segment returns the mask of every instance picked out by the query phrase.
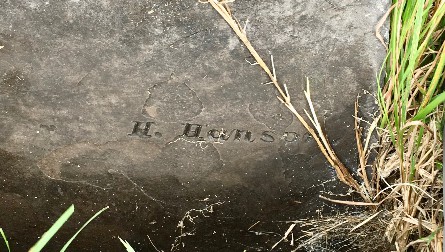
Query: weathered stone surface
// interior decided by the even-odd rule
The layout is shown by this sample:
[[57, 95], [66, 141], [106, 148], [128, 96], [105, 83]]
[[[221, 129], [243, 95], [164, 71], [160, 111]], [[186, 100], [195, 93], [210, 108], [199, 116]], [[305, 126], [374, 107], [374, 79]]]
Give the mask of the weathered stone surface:
[[[298, 219], [333, 210], [318, 198], [320, 191], [345, 191], [312, 140], [299, 123], [276, 98], [276, 92], [258, 66], [250, 65], [251, 57], [227, 25], [209, 5], [193, 1], [28, 1], [0, 2], [0, 59], [0, 224], [9, 234], [12, 246], [19, 250], [28, 249], [70, 203], [76, 205], [76, 215], [49, 245], [51, 249], [58, 249], [87, 218], [107, 204], [111, 208], [83, 231], [72, 246], [83, 251], [115, 251], [120, 245], [116, 235], [125, 238], [138, 250], [152, 249], [147, 234], [159, 249], [169, 251], [181, 233], [191, 233], [176, 241], [180, 251], [220, 251], [265, 250], [278, 241], [288, 225], [280, 221]], [[353, 133], [353, 105], [357, 94], [374, 90], [375, 77], [384, 55], [384, 49], [374, 36], [374, 26], [387, 8], [387, 1], [266, 1], [238, 1], [233, 6], [236, 16], [243, 25], [248, 18], [247, 34], [265, 60], [272, 54], [280, 81], [287, 84], [296, 106], [301, 113], [306, 106], [303, 94], [306, 75], [310, 80], [315, 107], [333, 145], [345, 163], [354, 169], [356, 162]], [[188, 214], [195, 219], [184, 218]]]

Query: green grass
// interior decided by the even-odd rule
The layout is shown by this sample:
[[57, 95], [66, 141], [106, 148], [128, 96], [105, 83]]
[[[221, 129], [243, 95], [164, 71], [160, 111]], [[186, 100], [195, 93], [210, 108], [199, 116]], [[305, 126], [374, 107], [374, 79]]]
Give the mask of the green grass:
[[[303, 118], [293, 105], [286, 86], [278, 83], [272, 56], [271, 71], [249, 41], [244, 30], [233, 16], [226, 1], [208, 1], [212, 6], [230, 26], [268, 76], [279, 93], [278, 99], [291, 111], [314, 138], [321, 151], [335, 170], [340, 181], [349, 186], [362, 197], [365, 202], [350, 202], [330, 200], [339, 203], [357, 205], [369, 205], [371, 212], [383, 208], [394, 216], [384, 232], [391, 243], [401, 251], [413, 248], [417, 251], [442, 251], [443, 226], [442, 201], [443, 197], [442, 190], [442, 170], [435, 167], [443, 167], [441, 148], [445, 94], [443, 90], [445, 55], [444, 41], [445, 33], [445, 0], [393, 0], [390, 16], [390, 34], [387, 56], [377, 81], [378, 86], [377, 97], [382, 112], [378, 118], [380, 143], [377, 156], [372, 167], [372, 178], [368, 177], [367, 161], [371, 150], [367, 142], [371, 135], [366, 136], [366, 145], [362, 144], [362, 131], [356, 119], [356, 137], [360, 166], [355, 177], [351, 175], [344, 165], [337, 157], [317, 120], [310, 96], [309, 86], [305, 93], [311, 113], [306, 113], [310, 123]], [[379, 82], [383, 74], [384, 83]], [[369, 135], [374, 130], [373, 123]]]
[[[38, 252], [42, 250], [58, 231], [68, 220], [74, 212], [74, 205], [71, 205], [57, 220], [42, 236], [36, 243], [28, 252]], [[108, 206], [99, 211], [84, 224], [72, 237], [68, 240], [60, 251], [64, 252], [77, 236], [90, 222], [96, 218], [103, 212], [109, 208]], [[7, 238], [5, 234], [0, 227], [0, 232], [8, 250], [8, 252], [11, 252]]]
[[[442, 251], [443, 243], [443, 219], [441, 214], [443, 195], [441, 191], [443, 185], [441, 180], [442, 170], [436, 167], [442, 167], [442, 152], [441, 148], [445, 100], [444, 83], [445, 48], [444, 44], [445, 32], [445, 0], [411, 0], [399, 1], [393, 0], [394, 7], [391, 14], [389, 48], [384, 69], [385, 73], [385, 84], [378, 83], [378, 99], [381, 110], [380, 131], [381, 140], [380, 159], [385, 161], [377, 164], [379, 169], [383, 169], [390, 164], [396, 164], [398, 168], [397, 178], [392, 184], [410, 183], [425, 191], [438, 201], [434, 202], [427, 200], [427, 196], [412, 186], [395, 186], [396, 190], [391, 191], [395, 216], [404, 216], [406, 221], [394, 219], [392, 232], [396, 238], [392, 241], [402, 250], [410, 248], [419, 251]], [[422, 234], [429, 239], [418, 237]]]
[[0, 233], [3, 239], [8, 250], [8, 252], [11, 252], [10, 248], [9, 243], [4, 232], [2, 228], [0, 228]]
[[103, 212], [109, 208], [108, 206], [99, 211], [93, 216], [77, 231], [63, 247], [61, 250], [61, 252], [64, 252], [81, 231], [93, 220], [97, 217]]
[[124, 246], [126, 248], [127, 252], [135, 252], [135, 251], [127, 241], [122, 239], [119, 237], [118, 237], [120, 241]]
[[71, 216], [74, 212], [74, 205], [71, 205], [59, 218], [51, 227], [48, 231], [46, 231], [38, 241], [29, 251], [32, 252], [37, 252], [42, 250], [43, 248], [58, 231]]

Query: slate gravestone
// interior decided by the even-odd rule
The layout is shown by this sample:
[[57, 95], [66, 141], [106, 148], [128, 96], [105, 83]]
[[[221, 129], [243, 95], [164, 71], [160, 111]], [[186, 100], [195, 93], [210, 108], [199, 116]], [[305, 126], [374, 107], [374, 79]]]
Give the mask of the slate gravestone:
[[[314, 142], [301, 125], [277, 99], [275, 90], [259, 67], [251, 64], [253, 59], [223, 19], [209, 5], [193, 1], [3, 1], [0, 6], [0, 84], [0, 225], [10, 237], [11, 246], [18, 250], [28, 249], [70, 204], [76, 205], [75, 215], [48, 246], [49, 250], [58, 250], [82, 223], [105, 205], [111, 208], [85, 229], [72, 245], [72, 250], [93, 251], [122, 251], [117, 236], [124, 238], [140, 251], [154, 251], [147, 234], [158, 250], [206, 251], [268, 250], [288, 228], [284, 221], [315, 216], [333, 211], [333, 205], [318, 198], [322, 191], [346, 192]], [[384, 57], [384, 48], [374, 36], [374, 27], [387, 9], [387, 1], [238, 1], [231, 7], [242, 25], [246, 24], [248, 37], [269, 65], [269, 55], [273, 54], [279, 80], [288, 86], [295, 106], [302, 114], [306, 104], [303, 93], [307, 76], [310, 80], [315, 107], [335, 150], [350, 168], [357, 167], [352, 114], [356, 95], [375, 90], [375, 77]], [[373, 97], [362, 97], [365, 115], [371, 112]]]

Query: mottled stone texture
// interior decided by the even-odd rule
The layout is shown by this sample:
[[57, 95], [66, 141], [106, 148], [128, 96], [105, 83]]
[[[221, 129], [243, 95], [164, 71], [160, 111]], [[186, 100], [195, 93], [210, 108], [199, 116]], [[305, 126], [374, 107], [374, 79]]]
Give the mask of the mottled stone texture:
[[[154, 251], [147, 234], [160, 250], [170, 250], [180, 232], [190, 234], [177, 240], [179, 251], [261, 251], [270, 248], [286, 230], [288, 224], [282, 222], [334, 211], [333, 205], [318, 198], [322, 191], [345, 192], [334, 173], [302, 126], [276, 98], [277, 93], [259, 67], [248, 63], [253, 59], [225, 22], [210, 6], [193, 0], [173, 1], [113, 1], [101, 0], [43, 1], [0, 1], [0, 58], [0, 226], [9, 234], [11, 246], [19, 251], [29, 248], [70, 204], [76, 205], [76, 214], [49, 245], [48, 251], [57, 251], [82, 223], [105, 205], [111, 208], [86, 228], [72, 245], [74, 251], [122, 251], [117, 236], [124, 238], [140, 251]], [[375, 89], [375, 77], [384, 55], [384, 49], [374, 36], [374, 27], [387, 8], [387, 1], [246, 0], [233, 3], [234, 14], [243, 26], [248, 19], [247, 33], [253, 44], [269, 64], [269, 55], [273, 54], [279, 80], [287, 84], [297, 109], [302, 113], [306, 105], [303, 94], [306, 76], [310, 80], [315, 107], [333, 145], [344, 162], [353, 170], [357, 165], [353, 127], [353, 106], [356, 96]], [[365, 113], [371, 112], [373, 99], [367, 96]], [[289, 243], [283, 243], [281, 249], [286, 250]]]

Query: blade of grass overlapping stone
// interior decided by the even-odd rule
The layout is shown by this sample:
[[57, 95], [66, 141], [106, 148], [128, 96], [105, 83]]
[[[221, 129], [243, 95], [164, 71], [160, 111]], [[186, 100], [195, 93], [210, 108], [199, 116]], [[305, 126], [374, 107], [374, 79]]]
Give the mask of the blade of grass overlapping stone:
[[[51, 227], [51, 228], [46, 231], [39, 240], [29, 251], [30, 252], [38, 252], [42, 250], [45, 246], [58, 231], [68, 220], [74, 212], [74, 205], [71, 205], [58, 219]], [[71, 238], [63, 247], [63, 248], [59, 251], [64, 252], [81, 231], [94, 219], [104, 211], [108, 209], [109, 207], [107, 206], [99, 211], [84, 224]]]
[[71, 216], [74, 212], [74, 205], [71, 205], [57, 220], [51, 227], [51, 228], [46, 231], [39, 240], [29, 251], [30, 252], [38, 252], [42, 250], [43, 248], [57, 232]]
[[109, 208], [108, 206], [99, 211], [93, 216], [77, 231], [63, 247], [60, 251], [60, 252], [64, 252], [68, 247], [74, 240], [81, 231], [93, 220], [98, 217], [101, 213]]
[[0, 235], [2, 236], [2, 240], [3, 239], [8, 250], [8, 252], [11, 252], [10, 248], [9, 243], [5, 234], [2, 228], [0, 228]]
[[124, 240], [119, 237], [118, 238], [125, 248], [127, 252], [135, 252], [135, 251], [132, 247], [128, 241]]

